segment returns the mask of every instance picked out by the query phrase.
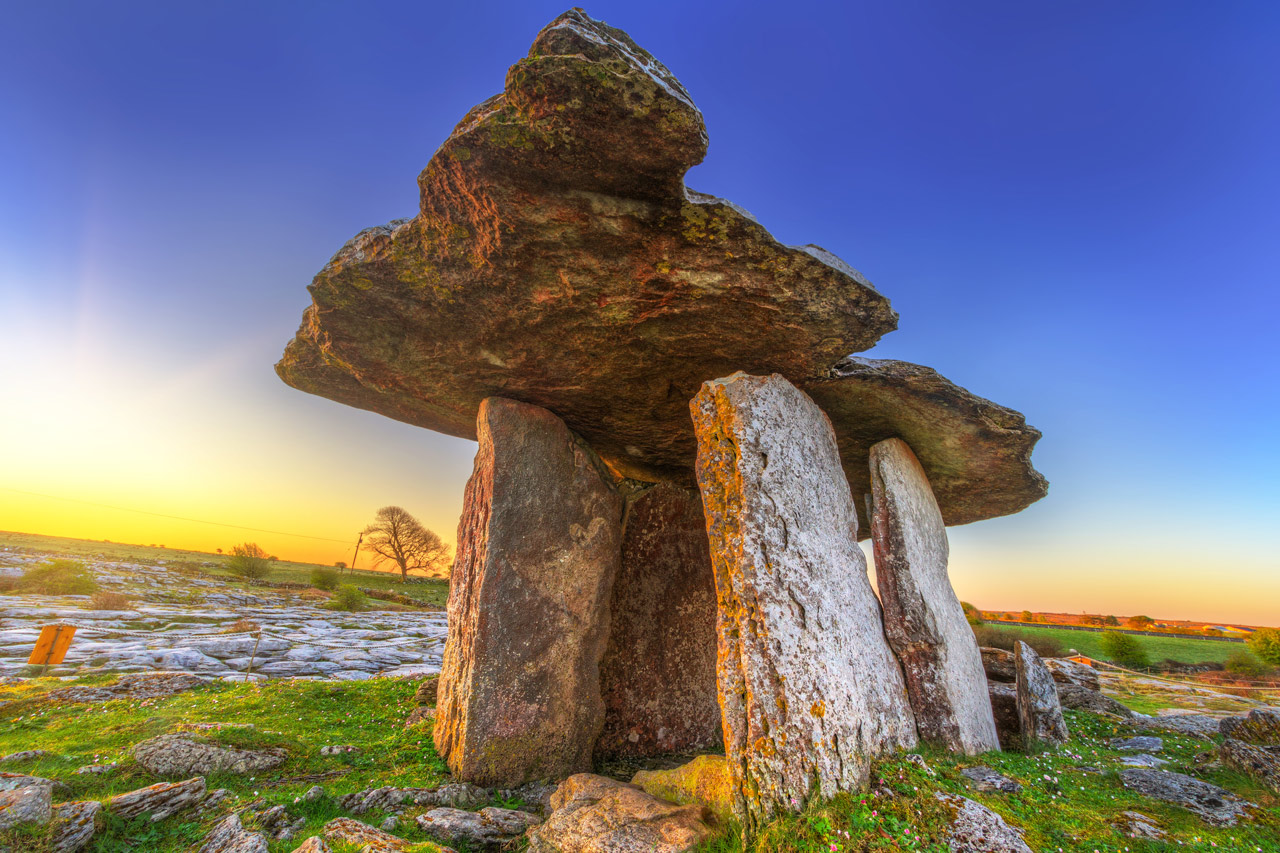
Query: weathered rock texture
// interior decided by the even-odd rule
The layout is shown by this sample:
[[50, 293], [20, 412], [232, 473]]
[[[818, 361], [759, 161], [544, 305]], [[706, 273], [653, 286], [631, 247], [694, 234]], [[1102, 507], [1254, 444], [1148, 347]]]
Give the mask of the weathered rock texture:
[[222, 772], [244, 775], [274, 769], [287, 761], [287, 753], [284, 749], [245, 750], [222, 746], [183, 734], [167, 734], [148, 739], [136, 745], [131, 752], [140, 765], [159, 776], [184, 776]]
[[243, 827], [238, 814], [231, 814], [217, 824], [206, 838], [198, 853], [268, 853], [268, 840], [262, 833], [248, 830]]
[[474, 108], [457, 126], [419, 177], [421, 200], [418, 216], [361, 232], [335, 255], [311, 284], [313, 303], [276, 369], [286, 382], [303, 390], [441, 432], [471, 438], [480, 401], [497, 394], [555, 410], [617, 468], [647, 481], [688, 474], [696, 450], [685, 407], [702, 381], [739, 369], [817, 377], [847, 353], [864, 350], [896, 325], [896, 313], [863, 276], [821, 248], [782, 246], [744, 210], [726, 201], [684, 189], [683, 174], [703, 158], [708, 143], [702, 116], [677, 78], [625, 34], [574, 9], [549, 24], [507, 74], [505, 90]]
[[523, 811], [492, 807], [488, 807], [476, 812], [444, 807], [433, 809], [416, 817], [416, 823], [425, 834], [439, 842], [458, 846], [473, 851], [498, 851], [508, 847], [522, 836], [531, 827], [542, 821], [538, 816]]
[[712, 829], [703, 821], [701, 806], [678, 806], [653, 797], [636, 786], [589, 774], [576, 774], [563, 782], [552, 797], [552, 813], [545, 822], [528, 830], [529, 853], [595, 853], [600, 850], [615, 853], [683, 853], [712, 836]]
[[953, 811], [953, 817], [946, 835], [946, 841], [951, 853], [1033, 853], [1032, 849], [1026, 844], [1021, 831], [1012, 827], [998, 814], [986, 807], [970, 799], [956, 795], [936, 792], [935, 796]]
[[801, 383], [801, 388], [826, 412], [832, 422], [864, 537], [871, 531], [862, 496], [871, 493], [870, 472], [867, 460], [871, 446], [895, 436], [909, 445], [925, 470], [945, 525], [956, 525], [1017, 512], [1047, 494], [1047, 481], [1030, 464], [1031, 451], [1041, 435], [1020, 413], [982, 398], [954, 384], [930, 368], [906, 362], [849, 356], [834, 366], [826, 378]]
[[679, 804], [701, 804], [722, 822], [726, 822], [732, 817], [733, 799], [733, 782], [726, 757], [719, 755], [701, 755], [681, 767], [665, 770], [638, 771], [630, 781], [652, 795]]
[[980, 647], [980, 653], [987, 678], [992, 681], [1007, 683], [1014, 683], [1016, 679], [1016, 666], [1012, 652], [997, 648], [989, 647]]
[[1048, 658], [1043, 660], [1058, 685], [1071, 685], [1094, 691], [1100, 691], [1101, 685], [1097, 670], [1091, 666], [1062, 658]]
[[206, 795], [206, 785], [203, 777], [196, 777], [182, 782], [168, 783], [159, 783], [112, 797], [108, 802], [109, 811], [116, 816], [130, 819], [149, 812], [153, 821], [157, 821], [199, 804]]
[[1007, 751], [1020, 748], [1022, 743], [1022, 732], [1017, 700], [1017, 690], [1014, 684], [999, 682], [988, 682], [987, 688], [995, 724], [1001, 748]]
[[981, 655], [972, 630], [950, 582], [948, 572], [949, 547], [944, 525], [928, 479], [912, 451], [901, 439], [887, 439], [871, 447], [870, 460], [873, 511], [872, 528], [877, 585], [883, 607], [885, 635], [903, 670], [920, 739], [956, 753], [975, 754], [999, 748]]
[[718, 677], [727, 756], [739, 801], [734, 809], [749, 825], [798, 802], [866, 786], [870, 759], [878, 753], [916, 744], [915, 726], [899, 666], [885, 640], [879, 606], [867, 578], [865, 559], [858, 545], [853, 502], [841, 470], [829, 421], [813, 402], [781, 376], [758, 377], [739, 374], [706, 383], [691, 405], [699, 447], [697, 473], [706, 511], [719, 608]]
[[90, 800], [64, 803], [52, 806], [50, 846], [52, 853], [77, 853], [87, 847], [96, 832], [96, 819], [103, 806], [99, 801]]
[[1185, 775], [1159, 770], [1140, 768], [1131, 768], [1120, 771], [1120, 778], [1125, 787], [1144, 795], [1180, 806], [1198, 815], [1208, 823], [1218, 826], [1232, 826], [1256, 806], [1217, 786]]
[[716, 596], [702, 504], [698, 492], [665, 482], [643, 492], [630, 501], [626, 514], [620, 567], [612, 597], [610, 639], [601, 667], [601, 689], [605, 704], [605, 724], [595, 750], [598, 756], [639, 756], [696, 751], [723, 744], [716, 688], [715, 653]]
[[1241, 772], [1251, 776], [1274, 793], [1280, 795], [1280, 754], [1255, 745], [1228, 737], [1223, 741], [1217, 752], [1223, 763]]
[[52, 812], [52, 788], [44, 785], [33, 785], [0, 792], [0, 830], [25, 824], [45, 824], [50, 821]]
[[448, 606], [449, 629], [439, 686], [434, 742], [457, 778], [483, 785], [515, 786], [537, 778], [558, 778], [590, 767], [592, 752], [604, 720], [598, 667], [607, 641], [609, 605], [621, 547], [622, 498], [601, 473], [595, 455], [552, 414], [539, 407], [492, 397], [480, 406], [476, 466], [466, 488]]
[[1061, 707], [1066, 708], [1111, 714], [1125, 718], [1133, 717], [1133, 712], [1117, 700], [1100, 692], [1092, 690], [1072, 684], [1066, 684], [1058, 683], [1056, 687]]
[[1219, 731], [1223, 736], [1251, 743], [1265, 745], [1280, 745], [1280, 712], [1269, 709], [1254, 709], [1244, 716], [1236, 716], [1224, 718], [1219, 725]]
[[1038, 745], [1057, 745], [1067, 742], [1069, 735], [1061, 708], [1054, 679], [1037, 654], [1029, 645], [1021, 641], [1016, 641], [1015, 650], [1017, 703], [1021, 726], [1024, 748], [1031, 752]]

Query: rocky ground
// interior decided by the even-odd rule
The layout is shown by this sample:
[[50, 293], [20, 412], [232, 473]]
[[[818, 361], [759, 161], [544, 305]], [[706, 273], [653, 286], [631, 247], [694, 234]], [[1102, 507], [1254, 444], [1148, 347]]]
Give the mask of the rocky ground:
[[[359, 680], [379, 675], [420, 676], [438, 672], [446, 631], [445, 612], [435, 608], [374, 609], [353, 613], [324, 609], [322, 596], [307, 598], [294, 591], [245, 586], [214, 575], [199, 575], [158, 565], [102, 560], [87, 560], [100, 588], [130, 598], [128, 610], [93, 610], [89, 596], [0, 595], [0, 677], [23, 673], [41, 627], [56, 623], [77, 625], [77, 632], [62, 665], [52, 668], [49, 675], [83, 675], [106, 672], [186, 672], [229, 680], [288, 678]], [[0, 574], [17, 575], [29, 564], [48, 558], [42, 554], [6, 554]]]

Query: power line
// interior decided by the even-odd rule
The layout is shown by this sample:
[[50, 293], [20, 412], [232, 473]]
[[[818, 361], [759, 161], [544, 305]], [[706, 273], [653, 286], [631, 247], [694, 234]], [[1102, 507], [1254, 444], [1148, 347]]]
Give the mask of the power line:
[[0, 486], [0, 490], [31, 496], [93, 506], [97, 507], [170, 519], [269, 534], [311, 539], [322, 541], [335, 542], [346, 545], [348, 541], [329, 538], [277, 531], [171, 515], [105, 504], [82, 500], [44, 494]]

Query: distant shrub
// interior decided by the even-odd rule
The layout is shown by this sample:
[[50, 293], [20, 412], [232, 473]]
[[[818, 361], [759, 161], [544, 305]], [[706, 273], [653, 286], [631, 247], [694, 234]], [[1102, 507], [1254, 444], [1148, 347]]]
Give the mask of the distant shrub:
[[1031, 632], [981, 625], [974, 628], [975, 638], [980, 646], [997, 648], [1012, 651], [1016, 641], [1026, 642], [1042, 657], [1063, 657], [1067, 651], [1058, 640], [1052, 637]]
[[312, 569], [310, 575], [310, 585], [316, 589], [330, 591], [336, 589], [339, 583], [339, 577], [338, 572], [326, 568], [319, 567]]
[[960, 602], [966, 619], [969, 624], [973, 626], [984, 624], [981, 611], [969, 602]]
[[255, 543], [244, 543], [233, 547], [232, 556], [227, 559], [226, 564], [229, 571], [238, 576], [251, 580], [263, 579], [269, 575], [270, 569], [266, 552]]
[[344, 560], [338, 560], [333, 564], [335, 568], [340, 569], [345, 569], [347, 566]]
[[337, 589], [326, 606], [330, 609], [354, 612], [364, 610], [367, 605], [367, 597], [354, 584], [342, 584]]
[[54, 559], [31, 567], [25, 571], [18, 587], [24, 591], [50, 595], [85, 595], [93, 593], [98, 587], [91, 571], [79, 561], [67, 559]]
[[1103, 652], [1110, 661], [1128, 667], [1144, 667], [1148, 665], [1148, 655], [1140, 640], [1133, 635], [1115, 631], [1102, 632], [1100, 639], [1100, 645]]
[[93, 592], [90, 602], [92, 610], [115, 611], [126, 610], [130, 607], [131, 599], [125, 595], [117, 592], [101, 591]]
[[1126, 619], [1126, 624], [1135, 629], [1144, 629], [1153, 625], [1154, 621], [1151, 617], [1144, 615], [1136, 615]]
[[1272, 668], [1247, 649], [1237, 649], [1228, 656], [1224, 664], [1226, 671], [1236, 674], [1255, 678], [1267, 676], [1272, 673]]
[[1028, 622], [1032, 622], [1034, 619], [1034, 614], [1028, 610], [1023, 610], [1020, 616], [1021, 621]]
[[1264, 628], [1256, 631], [1247, 639], [1247, 644], [1251, 651], [1260, 659], [1274, 666], [1280, 666], [1280, 629]]

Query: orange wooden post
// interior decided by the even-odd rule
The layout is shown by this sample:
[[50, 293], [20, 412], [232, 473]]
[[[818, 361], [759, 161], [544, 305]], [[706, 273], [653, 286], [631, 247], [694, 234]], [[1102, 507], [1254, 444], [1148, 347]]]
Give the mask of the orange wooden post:
[[27, 664], [48, 666], [62, 663], [76, 630], [75, 626], [69, 625], [50, 625], [43, 627], [32, 654]]

